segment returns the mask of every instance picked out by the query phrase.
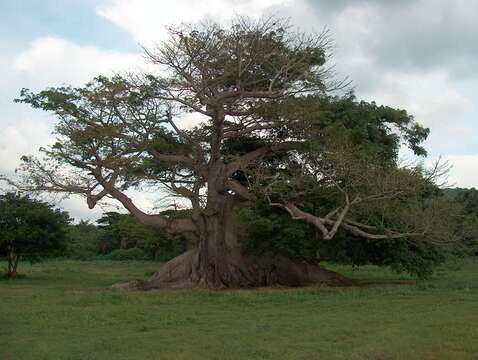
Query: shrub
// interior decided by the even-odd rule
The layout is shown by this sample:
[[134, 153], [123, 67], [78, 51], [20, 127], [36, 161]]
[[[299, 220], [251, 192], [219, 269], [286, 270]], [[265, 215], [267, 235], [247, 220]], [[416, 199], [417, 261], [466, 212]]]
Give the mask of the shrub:
[[104, 256], [105, 259], [110, 260], [124, 261], [133, 260], [145, 260], [149, 257], [147, 255], [142, 249], [134, 247], [135, 248], [125, 249], [117, 249], [112, 251], [108, 254]]

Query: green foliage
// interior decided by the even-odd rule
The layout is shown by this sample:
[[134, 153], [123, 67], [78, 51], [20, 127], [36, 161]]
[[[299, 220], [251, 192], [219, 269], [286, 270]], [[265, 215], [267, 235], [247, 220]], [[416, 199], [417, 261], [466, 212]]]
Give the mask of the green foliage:
[[[166, 261], [184, 252], [186, 248], [186, 242], [184, 237], [180, 235], [170, 235], [159, 229], [143, 225], [137, 219], [130, 215], [113, 212], [109, 212], [97, 221], [102, 234], [99, 240], [98, 251], [101, 254], [107, 254], [117, 250], [125, 250], [133, 248], [141, 249], [144, 254], [143, 258]], [[188, 214], [178, 214], [169, 212], [163, 215], [172, 217], [177, 216], [181, 217]]]
[[350, 264], [355, 266], [372, 265], [387, 266], [398, 273], [405, 272], [422, 279], [429, 278], [432, 274], [436, 266], [444, 262], [447, 257], [447, 251], [438, 247], [425, 242], [417, 243], [402, 239], [384, 240], [376, 241], [354, 237], [342, 231], [333, 241], [320, 241], [320, 258], [342, 264]]
[[465, 247], [464, 250], [465, 254], [478, 255], [478, 190], [473, 188], [469, 189], [464, 189], [457, 188], [453, 189], [445, 189], [444, 192], [447, 196], [462, 205], [461, 218], [459, 219], [458, 230], [459, 236], [462, 236]]
[[464, 204], [464, 211], [467, 213], [473, 213], [478, 214], [478, 191], [474, 188], [470, 188], [472, 189], [456, 189], [456, 200]]
[[[420, 232], [429, 225], [434, 230], [426, 241], [419, 242], [412, 238], [369, 240], [351, 235], [340, 228], [333, 240], [322, 240], [322, 236], [303, 222], [291, 219], [287, 212], [271, 208], [267, 203], [259, 203], [251, 208], [242, 210], [241, 218], [247, 225], [249, 237], [245, 242], [247, 250], [254, 253], [273, 252], [305, 261], [315, 261], [319, 252], [320, 259], [356, 265], [374, 264], [388, 266], [400, 272], [404, 271], [422, 278], [429, 277], [434, 267], [443, 261], [449, 249], [437, 245], [438, 241], [450, 242], [455, 235], [455, 227], [447, 223], [445, 219], [456, 221], [456, 205], [441, 197], [438, 187], [428, 180], [424, 169], [420, 166], [404, 169], [397, 166], [398, 151], [403, 140], [416, 155], [426, 155], [425, 150], [420, 145], [427, 137], [429, 130], [420, 126], [406, 111], [357, 100], [351, 95], [343, 97], [315, 95], [284, 99], [277, 107], [264, 105], [261, 109], [262, 115], [284, 119], [283, 127], [272, 133], [277, 137], [305, 139], [302, 162], [279, 157], [266, 157], [260, 171], [275, 179], [267, 194], [274, 202], [283, 203], [290, 201], [299, 205], [301, 209], [313, 215], [326, 214], [343, 207], [344, 190], [351, 199], [377, 197], [375, 201], [357, 203], [347, 214], [348, 218], [367, 225], [372, 233], [384, 234], [389, 228], [399, 232]], [[254, 145], [254, 139], [235, 138], [230, 149], [237, 151]], [[304, 161], [311, 158], [309, 174], [315, 171], [320, 175], [297, 175], [303, 173]], [[258, 195], [263, 190], [264, 184], [260, 182], [256, 184]], [[289, 119], [303, 119], [299, 126]], [[398, 192], [400, 196], [387, 196]], [[249, 184], [255, 181], [248, 179]]]
[[71, 221], [67, 213], [53, 208], [53, 206], [46, 203], [13, 193], [7, 193], [0, 196], [0, 257], [6, 258], [8, 262], [7, 276], [12, 277], [16, 276], [17, 265], [20, 260], [27, 260], [31, 262], [38, 261], [45, 257], [57, 255], [61, 254], [64, 250], [65, 227]]
[[246, 226], [248, 236], [243, 241], [242, 245], [245, 251], [249, 253], [258, 255], [270, 253], [283, 255], [292, 259], [310, 261], [315, 259], [318, 247], [318, 243], [313, 231], [310, 226], [292, 219], [288, 215], [278, 211], [271, 210], [263, 204], [255, 208], [247, 208], [241, 209], [239, 215], [241, 220]]
[[103, 257], [106, 259], [109, 260], [125, 261], [138, 260], [146, 260], [148, 257], [145, 251], [139, 248], [133, 247], [134, 248], [122, 249], [117, 249], [112, 251]]
[[100, 241], [99, 248], [100, 253], [105, 254], [115, 249], [125, 249], [133, 247], [138, 247], [143, 243], [150, 243], [154, 242], [154, 237], [159, 235], [154, 229], [145, 226], [140, 223], [133, 216], [114, 212], [109, 212], [104, 214], [102, 218], [97, 221], [103, 233]]
[[99, 256], [100, 242], [104, 235], [104, 231], [99, 227], [85, 221], [81, 221], [79, 224], [69, 225], [66, 230], [66, 243], [65, 241], [66, 249], [65, 254], [69, 259], [84, 260], [90, 260], [97, 259]]
[[270, 208], [264, 204], [251, 208], [240, 209], [240, 220], [245, 224], [248, 235], [243, 244], [246, 251], [253, 254], [261, 254], [270, 253], [283, 255], [301, 261], [313, 262], [318, 261], [326, 261], [357, 266], [373, 264], [374, 265], [387, 266], [398, 272], [405, 272], [420, 278], [427, 278], [431, 276], [434, 268], [447, 258], [448, 250], [426, 242], [412, 242], [408, 239], [371, 240], [355, 237], [344, 231], [340, 231], [333, 240], [324, 241], [315, 228], [303, 222], [291, 219], [288, 214]]
[[[311, 144], [322, 146], [323, 152], [331, 142], [345, 141], [360, 149], [362, 154], [368, 154], [385, 161], [396, 161], [401, 140], [417, 155], [423, 156], [427, 154], [421, 144], [427, 137], [430, 131], [416, 122], [413, 116], [408, 114], [405, 110], [376, 104], [377, 103], [357, 100], [354, 94], [350, 93], [345, 96], [315, 95], [310, 95], [298, 97], [288, 97], [277, 103], [264, 104], [258, 111], [262, 117], [280, 119], [276, 131], [270, 131], [270, 136], [282, 138], [289, 136], [294, 136], [300, 139], [307, 139]], [[299, 118], [301, 121], [292, 121]]]
[[[29, 104], [33, 107], [54, 113], [60, 120], [55, 127], [55, 134], [59, 136], [54, 146], [39, 149], [48, 159], [49, 171], [54, 172], [64, 165], [75, 166], [82, 162], [95, 162], [99, 155], [102, 159], [102, 166], [109, 169], [128, 168], [123, 174], [123, 187], [136, 186], [140, 177], [148, 174], [160, 175], [168, 170], [165, 164], [152, 163], [152, 157], [144, 153], [145, 149], [153, 149], [164, 154], [182, 154], [191, 151], [189, 147], [182, 143], [174, 133], [166, 128], [168, 106], [151, 97], [152, 88], [145, 86], [136, 86], [119, 75], [111, 77], [98, 76], [81, 88], [66, 86], [51, 88], [35, 93], [23, 88], [16, 102]], [[24, 168], [44, 168], [36, 159], [26, 156], [22, 158]], [[33, 187], [40, 179], [30, 175], [29, 184]], [[107, 119], [98, 117], [98, 113], [103, 114]], [[54, 174], [60, 178], [66, 175]], [[34, 171], [28, 170], [29, 175]]]
[[[186, 239], [181, 235], [170, 235], [159, 229], [143, 225], [131, 215], [112, 212], [107, 212], [98, 221], [98, 226], [84, 221], [74, 225], [69, 225], [66, 229], [66, 237], [65, 242], [66, 250], [64, 255], [71, 259], [86, 260], [108, 259], [115, 260], [150, 260], [167, 261], [179, 255], [185, 251], [187, 244]], [[189, 211], [167, 211], [162, 214], [171, 217], [180, 217], [189, 216]]]
[[478, 213], [469, 213], [464, 215], [461, 224], [461, 231], [462, 229], [461, 235], [463, 239], [465, 246], [465, 253], [473, 255], [478, 255]]
[[174, 258], [184, 253], [187, 247], [187, 242], [184, 236], [179, 234], [180, 235], [167, 235], [159, 238], [159, 243], [154, 253], [154, 260], [165, 262]]

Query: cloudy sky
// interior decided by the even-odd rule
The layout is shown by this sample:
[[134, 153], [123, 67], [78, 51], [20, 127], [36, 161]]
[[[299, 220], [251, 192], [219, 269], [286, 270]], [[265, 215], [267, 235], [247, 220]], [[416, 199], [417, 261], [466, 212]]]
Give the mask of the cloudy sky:
[[[339, 73], [352, 79], [356, 94], [360, 98], [407, 109], [421, 123], [431, 128], [431, 134], [426, 144], [431, 160], [442, 156], [453, 164], [450, 181], [460, 187], [478, 187], [478, 20], [478, 1], [471, 0], [176, 0], [17, 0], [0, 2], [0, 139], [0, 173], [12, 175], [21, 155], [35, 153], [38, 148], [52, 141], [51, 132], [54, 121], [53, 117], [12, 102], [23, 86], [37, 91], [45, 87], [66, 84], [81, 85], [96, 75], [145, 67], [139, 44], [149, 46], [164, 39], [166, 25], [182, 22], [195, 22], [208, 17], [224, 23], [237, 14], [257, 17], [268, 14], [290, 18], [291, 23], [306, 31], [321, 31], [324, 27], [329, 28], [336, 44], [334, 60]], [[101, 210], [90, 211], [81, 199], [71, 199], [61, 204], [76, 218], [96, 218]], [[152, 205], [149, 194], [141, 194], [140, 203], [147, 207]]]

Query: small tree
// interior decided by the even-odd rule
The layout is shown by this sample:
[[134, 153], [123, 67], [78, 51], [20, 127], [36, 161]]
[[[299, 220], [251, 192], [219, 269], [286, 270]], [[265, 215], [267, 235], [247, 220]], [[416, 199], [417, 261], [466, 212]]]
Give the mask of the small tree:
[[55, 209], [50, 205], [46, 203], [13, 193], [7, 193], [0, 196], [0, 256], [6, 258], [8, 265], [6, 276], [10, 278], [16, 277], [17, 273], [17, 267], [20, 260], [38, 261], [41, 257], [60, 253], [64, 245], [65, 231], [65, 226], [69, 223], [70, 219], [66, 212]]

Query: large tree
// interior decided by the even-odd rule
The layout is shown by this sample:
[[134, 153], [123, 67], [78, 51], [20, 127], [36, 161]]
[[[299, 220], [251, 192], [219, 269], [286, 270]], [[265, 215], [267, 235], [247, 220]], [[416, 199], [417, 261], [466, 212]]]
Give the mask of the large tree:
[[[169, 262], [149, 280], [135, 285], [144, 288], [179, 287], [251, 287], [277, 284], [291, 285], [347, 283], [346, 279], [311, 262], [295, 262], [283, 256], [271, 255], [252, 256], [242, 252], [241, 239], [247, 234], [238, 219], [237, 211], [260, 200], [283, 210], [294, 218], [312, 224], [324, 239], [333, 240], [339, 228], [349, 231], [356, 236], [378, 240], [406, 238], [412, 241], [439, 241], [423, 226], [416, 227], [405, 207], [426, 213], [431, 224], [433, 218], [430, 207], [416, 201], [427, 181], [417, 168], [399, 169], [396, 162], [396, 149], [403, 139], [418, 155], [425, 152], [419, 145], [429, 133], [404, 111], [368, 104], [361, 106], [348, 96], [354, 111], [363, 112], [363, 121], [353, 126], [357, 134], [346, 132], [347, 125], [336, 121], [330, 113], [340, 111], [341, 99], [328, 94], [343, 87], [345, 82], [336, 81], [327, 62], [330, 43], [326, 34], [308, 35], [297, 33], [281, 20], [271, 19], [254, 22], [238, 18], [228, 29], [212, 23], [171, 29], [169, 39], [145, 53], [158, 70], [158, 74], [99, 77], [82, 88], [60, 87], [33, 93], [23, 90], [19, 101], [57, 114], [59, 121], [56, 127], [57, 141], [53, 146], [42, 149], [44, 160], [24, 156], [22, 189], [83, 195], [91, 209], [104, 198], [114, 198], [143, 223], [159, 227], [170, 233], [182, 233], [188, 238], [191, 250]], [[189, 200], [192, 217], [178, 218], [145, 212], [125, 193], [127, 189], [149, 187]], [[396, 229], [368, 224], [366, 203], [387, 204], [401, 211], [404, 219]], [[319, 192], [329, 194], [327, 207], [313, 209], [308, 207], [305, 200]], [[191, 130], [179, 125], [181, 120], [194, 114], [201, 122]], [[322, 112], [323, 98], [332, 105]], [[363, 143], [353, 140], [355, 136], [369, 139]]]

